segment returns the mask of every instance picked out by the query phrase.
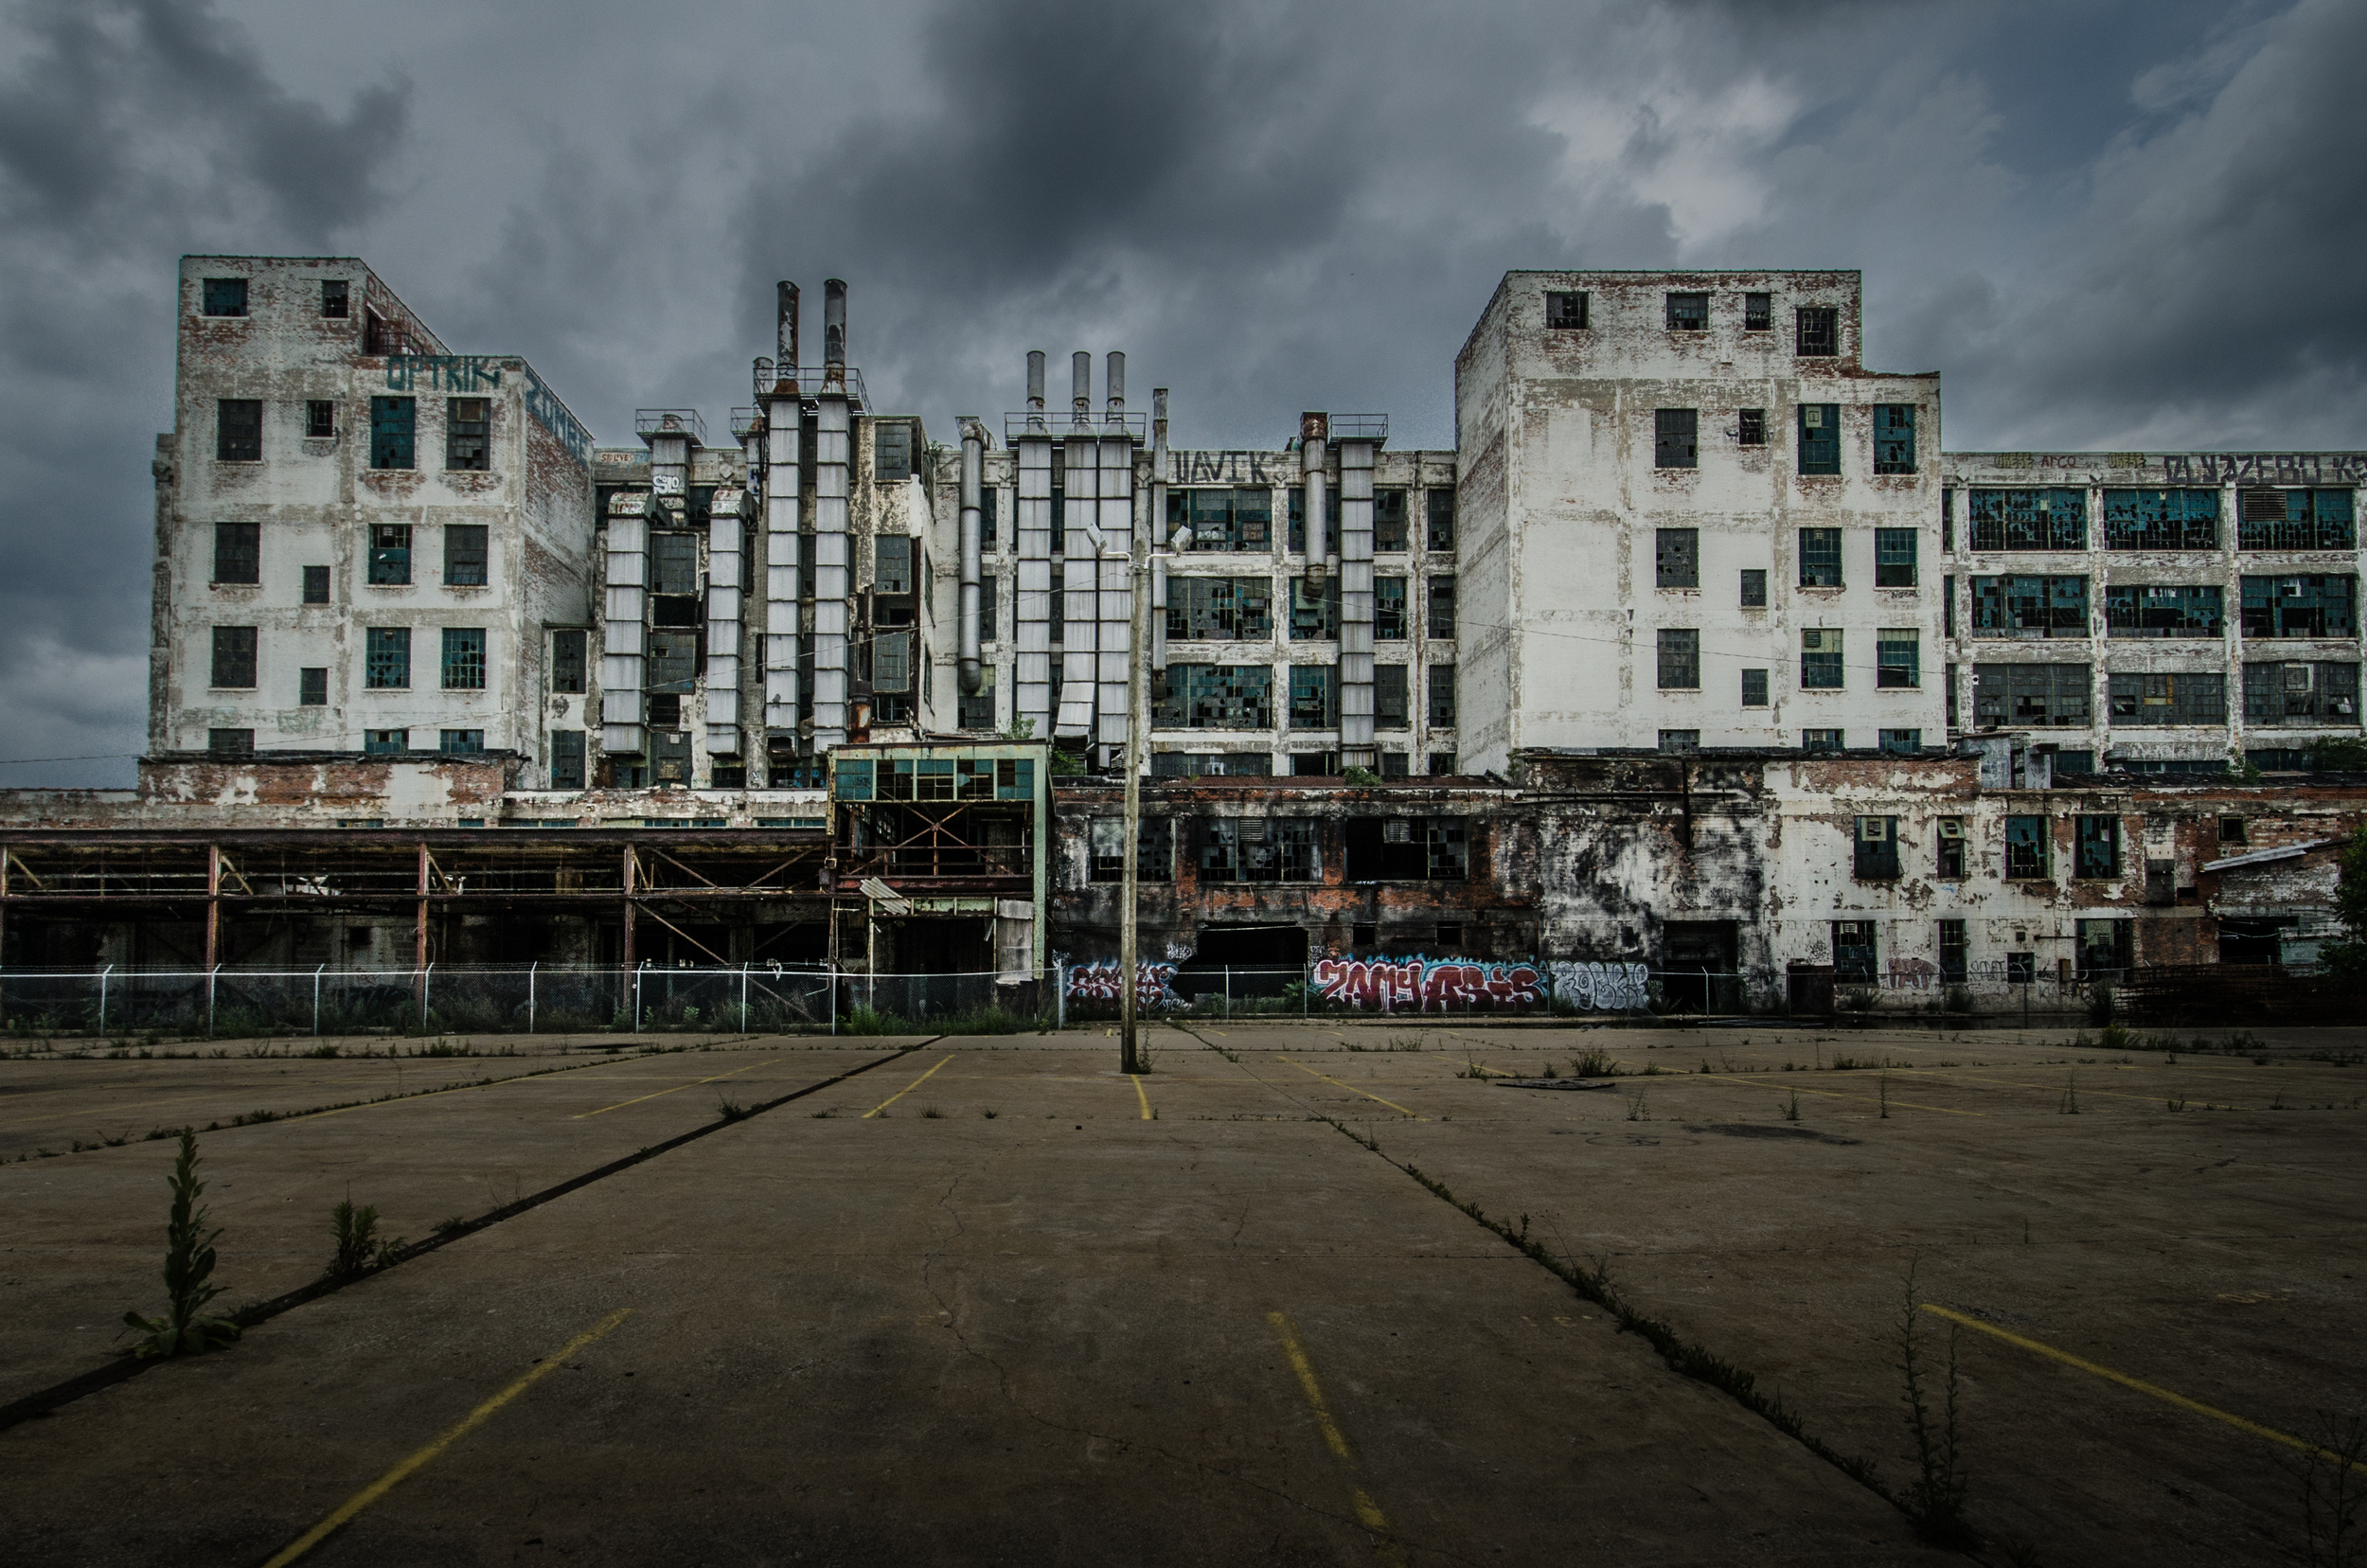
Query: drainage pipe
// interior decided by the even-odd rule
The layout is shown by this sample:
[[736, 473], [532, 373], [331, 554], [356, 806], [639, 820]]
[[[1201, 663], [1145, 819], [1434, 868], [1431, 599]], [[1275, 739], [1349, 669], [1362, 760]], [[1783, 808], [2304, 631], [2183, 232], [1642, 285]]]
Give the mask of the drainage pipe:
[[973, 696], [981, 690], [982, 474], [986, 432], [976, 417], [963, 417], [958, 420], [961, 431], [959, 546], [958, 664], [960, 692]]

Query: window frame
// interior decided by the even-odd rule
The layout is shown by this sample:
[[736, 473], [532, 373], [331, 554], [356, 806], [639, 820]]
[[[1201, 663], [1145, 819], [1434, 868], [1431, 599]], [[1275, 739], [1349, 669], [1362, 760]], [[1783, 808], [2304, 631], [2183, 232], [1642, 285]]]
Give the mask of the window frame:
[[1700, 586], [1700, 529], [1696, 527], [1671, 528], [1655, 528], [1655, 586], [1659, 589], [1697, 590]]
[[489, 656], [488, 633], [486, 628], [444, 627], [440, 629], [439, 679], [440, 689], [449, 691], [484, 690], [488, 687]]
[[1842, 472], [1840, 403], [1801, 403], [1797, 405], [1796, 425], [1798, 437], [1795, 472], [1799, 476], [1838, 476]]
[[[1845, 587], [1844, 530], [1834, 526], [1798, 528], [1798, 586], [1802, 588], [1841, 589]], [[1829, 581], [1822, 579], [1829, 570]]]
[[258, 690], [259, 652], [259, 631], [255, 626], [216, 626], [212, 628], [207, 689], [233, 690]]
[[1674, 332], [1706, 332], [1709, 328], [1711, 295], [1708, 291], [1685, 290], [1664, 292], [1664, 330]]
[[1453, 640], [1456, 636], [1456, 575], [1451, 573], [1433, 574], [1426, 578], [1425, 621], [1426, 636], [1433, 640]]
[[1701, 686], [1700, 633], [1698, 628], [1663, 628], [1656, 632], [1656, 688], [1664, 691], [1680, 690], [1699, 691]]
[[1801, 633], [1801, 690], [1846, 690], [1845, 668], [1845, 640], [1843, 628], [1802, 628]]
[[455, 397], [446, 399], [446, 442], [445, 468], [447, 472], [490, 472], [492, 399], [485, 397]]
[[1915, 431], [1916, 405], [1910, 403], [1877, 403], [1872, 405], [1874, 455], [1873, 472], [1878, 475], [1911, 475], [1917, 472]]
[[[260, 581], [260, 524], [249, 522], [217, 521], [214, 525], [214, 535], [210, 584], [224, 586], [258, 585]], [[242, 571], [244, 575], [227, 575]]]
[[1769, 686], [1771, 670], [1765, 668], [1746, 668], [1741, 670], [1741, 706], [1745, 708], [1764, 708], [1771, 706]]
[[1699, 468], [1699, 409], [1686, 407], [1655, 407], [1655, 469], [1660, 471], [1693, 470]]
[[369, 469], [374, 472], [414, 471], [417, 466], [417, 398], [405, 396], [373, 396], [370, 401], [370, 439]]
[[217, 399], [216, 462], [258, 462], [262, 461], [263, 401], [258, 399]]
[[407, 626], [373, 626], [365, 628], [365, 690], [409, 690], [412, 684], [411, 628]]
[[[1412, 729], [1414, 702], [1412, 667], [1402, 662], [1374, 665], [1373, 697], [1374, 704], [1374, 728], [1378, 731], [1403, 731]], [[1333, 724], [1308, 727], [1328, 728], [1337, 727]]]
[[1451, 728], [1457, 723], [1456, 666], [1455, 662], [1431, 662], [1427, 668], [1425, 686], [1428, 722], [1434, 728]]
[[1590, 291], [1549, 291], [1545, 292], [1545, 325], [1548, 330], [1586, 330], [1590, 325]]
[[201, 279], [199, 294], [199, 312], [203, 317], [216, 319], [243, 319], [249, 316], [251, 279], [241, 277], [208, 277]]
[[489, 580], [489, 527], [485, 525], [446, 524], [443, 527], [443, 584], [447, 586], [487, 586]]
[[1919, 528], [1910, 527], [1878, 527], [1875, 529], [1875, 586], [1878, 588], [1914, 588], [1919, 586]]

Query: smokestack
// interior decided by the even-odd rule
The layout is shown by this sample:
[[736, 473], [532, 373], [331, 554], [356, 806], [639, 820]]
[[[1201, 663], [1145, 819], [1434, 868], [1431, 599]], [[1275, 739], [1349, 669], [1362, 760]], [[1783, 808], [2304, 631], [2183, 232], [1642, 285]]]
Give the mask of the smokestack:
[[843, 279], [829, 278], [825, 281], [825, 344], [824, 362], [827, 383], [844, 383], [844, 372], [846, 361], [846, 284]]
[[776, 285], [776, 375], [792, 380], [799, 361], [799, 288], [793, 281], [781, 280]]
[[1123, 413], [1125, 404], [1125, 354], [1121, 351], [1112, 351], [1107, 354], [1106, 387], [1105, 393], [1107, 411], [1114, 419]]
[[1074, 422], [1081, 426], [1091, 422], [1090, 409], [1091, 354], [1080, 349], [1073, 354], [1072, 395]]

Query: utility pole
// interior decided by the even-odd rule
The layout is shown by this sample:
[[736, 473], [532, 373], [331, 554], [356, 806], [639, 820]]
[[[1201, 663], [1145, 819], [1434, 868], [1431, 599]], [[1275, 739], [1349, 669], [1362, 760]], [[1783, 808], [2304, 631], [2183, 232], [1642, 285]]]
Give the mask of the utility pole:
[[1141, 830], [1140, 783], [1146, 750], [1150, 541], [1153, 531], [1164, 526], [1167, 432], [1167, 392], [1163, 387], [1153, 392], [1153, 451], [1150, 517], [1133, 530], [1130, 556], [1130, 611], [1121, 884], [1120, 1026], [1122, 1074], [1134, 1075], [1143, 1071], [1138, 1041], [1139, 908], [1138, 846]]

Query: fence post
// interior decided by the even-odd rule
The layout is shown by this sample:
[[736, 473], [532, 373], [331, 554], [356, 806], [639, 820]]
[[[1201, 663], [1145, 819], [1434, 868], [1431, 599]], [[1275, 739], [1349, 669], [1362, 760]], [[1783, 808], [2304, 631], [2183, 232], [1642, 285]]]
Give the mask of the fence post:
[[210, 968], [207, 973], [208, 1012], [207, 1030], [207, 1038], [213, 1038], [215, 1027], [216, 981], [221, 965], [218, 962]]
[[106, 1032], [106, 1019], [109, 977], [113, 967], [110, 963], [102, 971], [98, 1013], [98, 1033], [103, 1036]]
[[420, 1026], [423, 1033], [427, 1029], [432, 1007], [431, 999], [433, 962], [431, 961], [420, 974]]
[[748, 998], [749, 966], [743, 962], [740, 977], [740, 1029], [743, 1034], [748, 1032]]
[[1302, 1010], [1303, 1024], [1311, 1016], [1311, 1008], [1310, 994], [1313, 983], [1312, 978], [1312, 960], [1303, 963], [1302, 987]]
[[317, 1038], [320, 1033], [320, 1006], [321, 979], [325, 965], [316, 966], [312, 989], [312, 1035]]
[[537, 978], [539, 968], [539, 961], [532, 961], [529, 967], [529, 1020], [528, 1032], [530, 1036], [536, 1033]]
[[1224, 1016], [1229, 1022], [1230, 1014], [1230, 967], [1228, 963], [1223, 970], [1223, 999]]
[[1056, 1016], [1056, 1029], [1065, 1030], [1065, 987], [1062, 967], [1057, 963], [1049, 967], [1049, 975], [1055, 989]]

